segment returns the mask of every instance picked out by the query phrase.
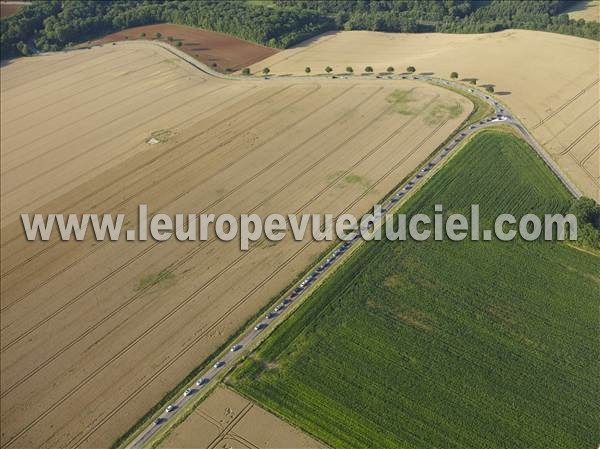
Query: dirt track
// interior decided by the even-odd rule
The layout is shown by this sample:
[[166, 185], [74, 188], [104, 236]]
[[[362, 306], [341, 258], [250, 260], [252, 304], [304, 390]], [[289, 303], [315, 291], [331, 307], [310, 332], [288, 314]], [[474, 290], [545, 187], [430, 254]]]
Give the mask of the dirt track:
[[[463, 98], [444, 90], [411, 81], [328, 80], [320, 79], [229, 82], [205, 77], [161, 48], [142, 44], [126, 44], [17, 60], [2, 69], [2, 256], [1, 335], [2, 447], [106, 447], [271, 298], [327, 246], [317, 242], [286, 239], [276, 244], [260, 242], [241, 254], [236, 241], [196, 243], [162, 242], [25, 242], [16, 214], [28, 212], [127, 213], [128, 227], [135, 226], [137, 204], [146, 203], [152, 212], [215, 213], [364, 213], [433, 150], [468, 114], [470, 107]], [[414, 114], [398, 114], [387, 100], [394, 89], [414, 89]], [[459, 102], [463, 107], [459, 117], [431, 119], [433, 109]], [[141, 290], [145, 277], [164, 271], [171, 273], [163, 282]], [[156, 131], [166, 141], [155, 146], [145, 143]]]
[[282, 52], [267, 59], [254, 66], [253, 71], [268, 66], [274, 74], [304, 74], [305, 66], [310, 66], [313, 73], [321, 73], [328, 64], [336, 73], [343, 72], [347, 66], [352, 66], [356, 74], [370, 64], [376, 72], [382, 72], [389, 66], [395, 67], [397, 73], [410, 65], [416, 66], [417, 73], [433, 73], [439, 77], [448, 77], [452, 71], [458, 72], [461, 79], [475, 78], [479, 86], [494, 85], [496, 96], [506, 103], [586, 195], [600, 200], [600, 129], [598, 123], [600, 115], [599, 55], [600, 45], [597, 41], [550, 33], [521, 30], [510, 30], [496, 33], [464, 35], [444, 34], [401, 34], [360, 31], [329, 33], [316, 38], [311, 42]]

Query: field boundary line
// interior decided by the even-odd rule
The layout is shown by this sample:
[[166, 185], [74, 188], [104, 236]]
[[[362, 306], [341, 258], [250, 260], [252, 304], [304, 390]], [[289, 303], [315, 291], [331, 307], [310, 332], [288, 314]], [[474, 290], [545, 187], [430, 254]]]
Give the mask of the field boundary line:
[[[175, 92], [170, 92], [139, 107], [126, 113], [114, 118], [108, 122], [102, 124], [101, 126], [94, 128], [94, 132], [114, 123], [119, 120], [137, 112], [158, 102], [169, 96], [177, 94], [185, 90], [189, 86], [181, 86], [181, 89], [176, 89]], [[70, 122], [70, 123], [52, 131], [50, 134], [41, 137], [15, 148], [11, 149], [11, 151], [5, 153], [5, 156], [15, 153], [41, 139], [60, 131], [69, 126], [77, 125], [77, 122]], [[50, 149], [40, 155], [41, 156], [51, 153], [65, 146], [75, 142], [82, 137], [83, 137], [88, 133], [83, 133], [66, 142], [65, 142]], [[182, 75], [168, 81], [173, 82], [187, 78], [187, 75]], [[101, 112], [111, 107], [109, 106], [94, 112]]]
[[[77, 159], [89, 153], [102, 144], [97, 144], [87, 149], [66, 160], [39, 173], [34, 176], [24, 180], [19, 184], [4, 192], [5, 196], [9, 196], [33, 180], [39, 177], [50, 173], [56, 169]], [[93, 130], [96, 131], [113, 124], [132, 114], [134, 114], [156, 102], [173, 95], [183, 92], [187, 89], [187, 86], [183, 86], [175, 92], [170, 92], [162, 96], [158, 100], [153, 100], [128, 113], [115, 118]], [[52, 148], [44, 153], [42, 155], [46, 155], [60, 149], [66, 145], [72, 143], [85, 136], [85, 133], [78, 136], [72, 140]], [[174, 79], [175, 81], [185, 77], [185, 76]], [[76, 125], [75, 121], [72, 125]], [[10, 213], [14, 213], [13, 209]], [[103, 141], [105, 144], [107, 141]], [[10, 154], [14, 152], [13, 150]]]
[[[25, 427], [11, 438], [7, 445], [12, 443], [40, 421], [54, 409], [68, 399], [92, 379], [98, 375], [106, 368], [145, 337], [193, 299], [224, 272], [236, 264], [253, 250], [251, 249], [232, 262], [205, 284], [189, 295], [184, 301], [179, 303], [166, 315], [149, 327], [141, 334], [82, 380], [69, 392], [57, 401]], [[197, 336], [192, 343], [187, 345], [180, 351], [180, 355], [171, 360], [160, 370], [143, 384], [151, 382], [159, 375], [181, 357], [185, 352], [199, 341], [242, 305], [245, 301], [274, 277], [313, 242], [309, 241], [283, 263], [274, 271], [253, 288], [218, 319], [207, 327], [207, 329]], [[420, 147], [448, 121], [444, 121], [417, 145], [413, 150], [394, 166], [374, 184], [367, 189], [356, 199], [341, 212], [344, 213], [360, 201], [384, 179]], [[127, 399], [125, 403], [141, 391], [142, 386]], [[125, 404], [123, 402], [119, 407], [110, 412], [111, 416]], [[110, 416], [108, 416], [95, 428], [99, 428]], [[79, 444], [89, 437], [94, 430], [82, 439]]]
[[[117, 137], [120, 137], [125, 135], [132, 130], [136, 128], [159, 118], [168, 113], [172, 112], [201, 98], [205, 94], [201, 92], [201, 94], [173, 107], [169, 110], [165, 112], [164, 111], [145, 121], [141, 124], [137, 124], [120, 133]], [[207, 129], [170, 148], [167, 152], [163, 153], [165, 155], [184, 144], [203, 134], [214, 129]], [[252, 107], [257, 105], [277, 94], [282, 92], [293, 86], [298, 84], [294, 84], [288, 86], [261, 100], [252, 105]], [[89, 152], [99, 147], [108, 143], [112, 140], [112, 138], [106, 140], [87, 149], [86, 152]], [[29, 203], [20, 207], [24, 208], [28, 207], [36, 201], [43, 197], [45, 195], [41, 195]], [[217, 126], [230, 120], [230, 117], [220, 121]], [[66, 183], [56, 188], [58, 189], [63, 188]], [[219, 90], [227, 86], [223, 86], [220, 88], [214, 90]], [[243, 113], [251, 107], [242, 110]], [[240, 136], [242, 133], [238, 133]]]
[[578, 166], [587, 174], [592, 183], [599, 187], [600, 187], [600, 180], [593, 175], [584, 165], [584, 163], [579, 162], [571, 152], [570, 152], [566, 154], [572, 158], [572, 159], [576, 164]]
[[[101, 320], [88, 329], [82, 334], [62, 349], [59, 352], [61, 353], [79, 341], [92, 331], [125, 307], [143, 295], [147, 289], [140, 291], [133, 296], [129, 298], [116, 309], [110, 313]], [[168, 268], [172, 269], [176, 269], [188, 261], [207, 246], [216, 240], [214, 237], [209, 240], [199, 245], [181, 258], [170, 264]], [[340, 117], [319, 132], [308, 138], [300, 144], [296, 146], [295, 150], [302, 148], [306, 143], [321, 134], [341, 120], [345, 118], [345, 115]], [[304, 173], [298, 176], [294, 179], [288, 182], [276, 192], [269, 195], [272, 197], [278, 194], [290, 185], [302, 175], [308, 172], [308, 168]], [[30, 376], [38, 372], [40, 370], [36, 368], [28, 373], [29, 374], [21, 378], [20, 383], [24, 382]], [[253, 207], [252, 211], [260, 207], [271, 198], [266, 198]], [[13, 385], [5, 390], [2, 395], [2, 398], [17, 386]], [[51, 361], [61, 354], [57, 353], [42, 364], [45, 366]], [[222, 198], [209, 205], [202, 211], [200, 213], [207, 210], [215, 204], [223, 200], [225, 198]], [[371, 98], [382, 89], [381, 88], [375, 91], [371, 96], [366, 98], [357, 107]], [[347, 141], [340, 143], [337, 149], [340, 149]], [[270, 168], [274, 164], [270, 164], [263, 172]], [[243, 183], [237, 186], [237, 190], [245, 184]], [[251, 180], [263, 173], [257, 173]], [[239, 261], [241, 259], [241, 255], [235, 262]], [[252, 252], [253, 248], [251, 248], [248, 253]], [[12, 346], [13, 342], [8, 343]], [[43, 368], [41, 365], [37, 368]], [[24, 334], [21, 339], [26, 336]], [[314, 168], [314, 164], [313, 166], [309, 168]], [[276, 164], [278, 161], [275, 161]]]
[[[447, 123], [447, 120], [441, 123], [427, 136], [422, 139], [419, 143], [414, 146], [412, 150], [399, 161], [389, 170], [380, 177], [377, 181], [364, 191], [349, 205], [337, 215], [338, 217], [344, 214], [359, 202], [384, 179], [396, 170], [408, 158], [415, 152]], [[270, 275], [262, 281], [236, 303], [236, 305], [227, 312], [227, 316], [240, 306], [249, 297], [257, 291], [267, 282], [278, 273], [310, 245], [315, 242], [310, 240], [306, 243], [282, 264]], [[178, 353], [173, 361], [169, 361], [169, 365], [173, 363], [182, 356], [194, 345], [202, 339], [204, 335], [200, 333], [194, 340], [189, 343]], [[104, 423], [100, 423], [96, 428], [89, 433], [89, 435], [80, 440], [79, 445], [73, 447], [78, 447]], [[215, 326], [227, 317], [225, 315], [216, 322]], [[105, 423], [112, 415], [103, 418]], [[117, 412], [119, 408], [115, 408], [112, 413], [113, 414]], [[208, 328], [206, 333], [210, 332], [211, 328]], [[153, 379], [147, 381], [148, 385]], [[432, 154], [438, 152], [435, 149]], [[169, 369], [167, 365], [164, 370]], [[133, 393], [134, 396], [140, 393]], [[296, 307], [302, 304], [298, 303]], [[441, 144], [438, 148], [442, 146]]]
[[577, 99], [600, 81], [600, 79], [597, 79], [584, 88], [556, 109], [550, 112], [550, 114], [548, 115], [530, 129], [534, 130], [546, 122], [551, 119]]
[[[21, 69], [27, 74], [36, 73], [46, 70], [59, 64], [64, 64], [69, 58], [67, 55], [66, 57], [57, 61], [52, 62], [33, 71], [29, 70], [24, 70], [26, 69], [22, 66], [18, 68]], [[32, 60], [38, 59], [42, 59], [46, 57], [51, 57], [55, 55], [59, 55], [64, 56], [68, 54], [71, 50], [65, 49], [60, 51], [39, 53], [35, 55], [30, 58]], [[26, 83], [41, 79], [45, 76], [61, 72], [57, 70], [41, 77], [35, 78], [15, 87], [19, 87], [24, 85]], [[21, 78], [24, 74], [16, 75], [12, 78], [9, 77], [8, 81]], [[100, 56], [110, 55], [112, 53], [108, 51]], [[67, 69], [76, 65], [78, 64], [68, 65]], [[86, 62], [93, 60], [93, 57], [88, 60], [87, 58], [85, 61]], [[19, 58], [25, 62], [25, 58]]]
[[[66, 267], [55, 273], [49, 278], [32, 290], [32, 292], [47, 284], [50, 281], [70, 268], [88, 257], [95, 252], [101, 247], [108, 245], [111, 242], [105, 241], [91, 248], [93, 249], [74, 261]], [[190, 162], [183, 165], [183, 168], [211, 153], [211, 151], [215, 151], [221, 147], [223, 143], [219, 143], [210, 150], [197, 157]], [[127, 202], [138, 194], [144, 191], [147, 187], [140, 189], [134, 194], [119, 203], [116, 207]], [[146, 248], [139, 253], [139, 257], [135, 257], [128, 261], [130, 263], [137, 259], [146, 252]], [[28, 293], [24, 296], [22, 296], [12, 302], [11, 305], [26, 298], [30, 293]], [[149, 248], [149, 250], [159, 245], [162, 242], [153, 242]], [[172, 171], [170, 175], [178, 173], [182, 168], [182, 166]], [[181, 143], [176, 146], [178, 147], [194, 139], [191, 138]], [[1, 349], [6, 350], [12, 343], [12, 341]], [[234, 139], [245, 132], [247, 131], [245, 130], [230, 139]], [[280, 112], [280, 110], [270, 114], [269, 117], [273, 116]], [[296, 102], [304, 100], [307, 97], [303, 97], [295, 101]], [[251, 125], [246, 129], [250, 129], [255, 125]], [[286, 89], [283, 89], [272, 95], [274, 95]], [[312, 93], [315, 93], [319, 89], [315, 89]], [[286, 104], [282, 109], [288, 107]], [[9, 306], [5, 306], [6, 309]], [[261, 101], [256, 104], [263, 102]], [[260, 146], [256, 148], [257, 150]]]
[[[119, 182], [128, 177], [137, 171], [151, 165], [163, 157], [170, 155], [170, 152], [177, 149], [179, 145], [175, 145], [162, 152], [140, 166], [128, 171], [123, 175], [116, 179], [115, 182]], [[72, 209], [83, 201], [89, 199], [95, 195], [103, 191], [105, 187], [101, 187], [87, 194], [83, 197], [76, 200], [68, 206], [61, 209], [60, 212], [64, 213]], [[184, 124], [192, 120], [196, 120], [206, 114], [212, 113], [209, 118], [221, 113], [220, 111], [205, 110], [174, 125], [172, 128], [177, 129]], [[120, 158], [123, 155], [119, 155], [106, 161], [95, 168], [82, 173], [82, 177], [92, 172], [97, 171], [98, 167], [102, 167]], [[221, 85], [220, 87], [206, 92], [206, 97], [227, 87], [226, 85]], [[21, 238], [21, 233], [6, 241], [3, 245], [5, 246]], [[125, 153], [127, 154], [141, 144], [135, 142]], [[165, 111], [163, 115], [168, 114], [182, 106], [178, 106]], [[224, 101], [223, 104], [239, 99], [233, 95], [232, 97]], [[101, 200], [101, 202], [107, 202], [114, 194]], [[251, 86], [248, 92], [255, 89], [258, 86]], [[60, 186], [62, 188], [69, 184], [67, 183]], [[162, 116], [157, 116], [151, 120], [154, 120]], [[209, 132], [212, 129], [208, 129], [203, 132]], [[217, 125], [224, 123], [221, 120]], [[37, 197], [35, 201], [42, 197]], [[191, 103], [187, 102], [183, 105]], [[53, 246], [52, 242], [49, 246]]]
[[[54, 273], [51, 277], [53, 278], [63, 272], [70, 268], [79, 262], [95, 252], [100, 248], [105, 246], [111, 243], [107, 241], [103, 241], [98, 245], [92, 247], [90, 251], [74, 261], [68, 266], [59, 271]], [[166, 179], [172, 175], [176, 174], [186, 167], [217, 150], [222, 147], [223, 143], [221, 142], [210, 150], [198, 156], [191, 161], [178, 168], [174, 170], [168, 175], [161, 180]], [[114, 207], [118, 207], [134, 198], [134, 197], [148, 188], [148, 186], [145, 186], [137, 191], [133, 194], [123, 200]], [[229, 141], [231, 141], [238, 137], [251, 128], [256, 125], [254, 124], [248, 127], [243, 131], [233, 136]], [[171, 149], [177, 148], [193, 140], [193, 139], [197, 137], [190, 138], [176, 145]], [[286, 105], [282, 109], [269, 114], [267, 119], [271, 118], [283, 109], [284, 109], [290, 105]], [[48, 278], [40, 285], [34, 289], [31, 289], [34, 291], [47, 283], [47, 281], [52, 279]], [[307, 96], [305, 96], [291, 103], [294, 104], [307, 98]], [[255, 150], [259, 148], [268, 142], [266, 141], [259, 146], [254, 149]], [[244, 157], [251, 153], [248, 153], [239, 158], [240, 161]], [[52, 246], [55, 246], [60, 242], [56, 240]], [[45, 250], [42, 250], [32, 257], [37, 256]], [[310, 95], [318, 91], [320, 89], [315, 89]], [[154, 242], [153, 245], [156, 246], [161, 242]], [[274, 136], [268, 140], [270, 141], [278, 136]], [[24, 297], [20, 297], [18, 298], [19, 302]], [[297, 123], [295, 123], [289, 126], [296, 126]], [[279, 91], [272, 95], [282, 92]], [[255, 104], [261, 103], [263, 101], [260, 101]], [[11, 304], [17, 301], [15, 299]], [[203, 182], [208, 179], [211, 178], [206, 178]], [[211, 128], [206, 131], [212, 130]], [[230, 164], [231, 166], [235, 161]], [[267, 99], [271, 97], [270, 95]], [[163, 155], [167, 153], [162, 153]], [[6, 308], [10, 306], [5, 306]], [[213, 177], [217, 175], [213, 175]]]
[[[70, 122], [43, 135], [38, 137], [19, 148], [19, 150], [23, 148], [48, 138], [54, 134], [58, 133], [71, 126], [76, 125], [79, 121], [87, 119], [98, 113], [101, 113], [107, 111], [113, 107], [130, 100], [136, 97], [145, 95], [144, 90], [135, 92], [132, 96], [124, 96], [119, 100], [103, 108], [94, 111], [86, 115], [77, 118], [76, 122]], [[63, 149], [60, 147], [35, 155], [29, 159], [2, 172], [3, 175], [11, 172], [29, 164], [36, 159], [47, 156], [57, 150]], [[128, 83], [125, 87], [129, 87], [136, 84], [144, 81], [154, 76], [154, 74], [150, 74], [149, 76], [136, 80], [132, 83]], [[12, 138], [22, 134], [27, 133], [27, 129], [26, 129], [10, 137]], [[170, 70], [162, 74], [165, 75], [171, 76], [175, 73]], [[65, 111], [52, 117], [58, 117], [72, 111]], [[165, 82], [176, 81], [178, 78], [165, 80]], [[118, 89], [114, 91], [117, 92], [122, 89]]]
[[595, 122], [589, 128], [585, 130], [578, 136], [564, 149], [558, 154], [563, 155], [564, 155], [568, 153], [585, 137], [600, 123], [600, 119]]
[[566, 131], [570, 129], [571, 125], [575, 124], [582, 117], [586, 115], [586, 114], [600, 103], [600, 99], [598, 99], [588, 108], [579, 114], [573, 119], [571, 123], [570, 123], [555, 134], [551, 134], [552, 137], [545, 141], [542, 145], [548, 145], [550, 144]]
[[[20, 89], [29, 84], [37, 82], [49, 76], [52, 76], [69, 69], [73, 66], [70, 66], [55, 72], [49, 73], [41, 77], [30, 80], [18, 86], [12, 87], [6, 89], [1, 91], [3, 95], [12, 90]], [[91, 67], [95, 67], [101, 65], [103, 61], [97, 61], [105, 56], [111, 56], [111, 53], [107, 53], [106, 55], [102, 55], [95, 60], [93, 57], [85, 62], [90, 62], [92, 61], [97, 62], [88, 66], [71, 74], [72, 75], [78, 74], [86, 71]], [[44, 85], [45, 89], [47, 86], [59, 81], [63, 81], [63, 78], [60, 78]], [[125, 55], [119, 55], [117, 54], [115, 58], [109, 58], [109, 60], [122, 58]], [[82, 62], [78, 62], [79, 65]], [[78, 64], [73, 64], [74, 66]], [[131, 52], [130, 54], [135, 52]]]
[[[6, 126], [25, 117], [32, 114], [51, 107], [55, 107], [59, 103], [75, 96], [80, 95], [92, 89], [97, 88], [105, 83], [113, 81], [123, 75], [119, 74], [103, 82], [92, 85], [87, 85], [90, 79], [94, 79], [106, 76], [106, 72], [102, 72], [89, 78], [72, 83], [68, 88], [72, 92], [71, 88], [79, 84], [85, 84], [86, 88], [61, 98], [60, 100], [53, 103], [49, 103], [42, 107], [30, 112], [14, 118], [6, 122]], [[20, 103], [15, 107], [12, 108], [12, 110], [38, 101], [42, 98], [56, 94], [56, 90], [40, 96], [26, 102]], [[125, 63], [112, 67], [112, 69], [119, 69], [124, 66], [130, 65], [132, 61], [128, 60]], [[159, 61], [148, 65], [142, 68], [142, 70], [148, 67], [159, 64], [163, 61]], [[9, 110], [4, 113], [9, 115], [10, 111]]]
[[224, 438], [228, 436], [229, 432], [241, 421], [254, 406], [254, 402], [249, 401], [232, 421], [226, 425], [216, 437], [207, 445], [207, 449], [212, 449], [216, 447]]
[[[163, 157], [168, 156], [174, 151], [198, 137], [209, 131], [214, 130], [214, 126], [218, 126], [228, 121], [228, 117], [217, 122], [218, 123], [211, 128], [206, 129], [171, 147], [166, 151], [161, 153], [140, 167], [128, 172], [125, 176], [121, 177], [120, 181], [138, 169], [152, 164]], [[14, 266], [0, 276], [1, 279], [10, 274], [19, 268], [30, 262], [50, 248], [56, 246], [59, 242], [53, 242], [50, 246], [43, 249], [37, 253], [32, 255], [26, 260]], [[244, 112], [261, 103], [286, 90], [292, 86], [288, 86], [268, 96], [260, 99], [252, 104], [244, 108], [239, 113]], [[99, 245], [95, 246], [89, 254], [94, 252], [108, 242], [103, 242]], [[181, 107], [183, 105], [177, 105], [165, 113], [169, 113]], [[250, 126], [245, 130], [236, 134], [234, 137], [238, 137], [252, 127]], [[222, 85], [220, 88], [215, 89], [209, 93], [212, 93], [227, 87]], [[165, 114], [163, 113], [148, 120], [148, 122]], [[196, 100], [197, 98], [188, 101], [183, 104], [188, 104]], [[21, 237], [17, 236], [12, 241], [19, 239]], [[83, 200], [79, 200], [74, 204], [77, 204]], [[200, 115], [210, 111], [206, 111], [199, 114]], [[10, 306], [5, 306], [1, 311]], [[153, 171], [160, 171], [159, 168]], [[102, 191], [101, 188], [96, 191]], [[77, 260], [83, 260], [82, 257]], [[98, 192], [93, 192], [92, 195]], [[123, 201], [118, 205], [123, 204]], [[212, 115], [216, 115], [219, 112]]]
[[599, 143], [586, 155], [581, 159], [580, 164], [585, 164], [590, 157], [594, 154], [594, 152], [600, 148], [600, 143]]

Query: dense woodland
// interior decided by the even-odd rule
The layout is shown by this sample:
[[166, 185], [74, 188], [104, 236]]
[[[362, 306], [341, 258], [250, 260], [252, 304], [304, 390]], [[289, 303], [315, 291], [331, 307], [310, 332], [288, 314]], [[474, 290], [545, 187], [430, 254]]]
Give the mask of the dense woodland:
[[600, 23], [570, 20], [564, 12], [568, 5], [568, 1], [550, 0], [546, 1], [532, 0], [515, 1], [509, 0], [480, 1], [476, 0], [390, 0], [386, 1], [366, 0], [274, 0], [270, 1], [184, 0], [177, 1], [159, 0], [124, 0], [102, 1], [68, 0], [37, 0], [16, 14], [1, 20], [0, 35], [2, 59], [36, 51], [55, 50], [99, 36], [133, 26], [164, 22], [188, 25], [226, 33], [271, 47], [286, 48], [316, 34], [335, 29], [407, 32], [439, 32], [464, 33], [491, 32], [509, 28], [517, 28], [549, 31], [600, 40]]

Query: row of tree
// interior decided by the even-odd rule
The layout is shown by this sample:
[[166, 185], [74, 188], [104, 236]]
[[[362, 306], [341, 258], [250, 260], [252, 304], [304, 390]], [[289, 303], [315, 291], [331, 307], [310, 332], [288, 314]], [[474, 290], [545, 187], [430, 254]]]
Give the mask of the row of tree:
[[576, 216], [578, 225], [577, 234], [577, 243], [581, 246], [591, 249], [600, 251], [600, 206], [592, 198], [582, 197], [574, 200], [569, 212]]
[[[352, 74], [355, 72], [352, 66], [347, 66], [344, 73]], [[408, 66], [405, 70], [409, 73], [414, 73], [417, 69], [413, 66]], [[366, 66], [364, 70], [367, 73], [373, 73], [374, 71], [373, 66]], [[241, 71], [243, 75], [250, 75], [251, 73], [250, 68], [245, 68]], [[270, 69], [267, 67], [262, 70], [263, 75], [269, 75]], [[393, 73], [395, 71], [394, 67], [390, 66], [385, 70], [389, 73]], [[333, 72], [333, 68], [330, 66], [325, 67], [325, 72], [329, 73]], [[305, 73], [310, 74], [312, 70], [309, 66], [305, 68]]]

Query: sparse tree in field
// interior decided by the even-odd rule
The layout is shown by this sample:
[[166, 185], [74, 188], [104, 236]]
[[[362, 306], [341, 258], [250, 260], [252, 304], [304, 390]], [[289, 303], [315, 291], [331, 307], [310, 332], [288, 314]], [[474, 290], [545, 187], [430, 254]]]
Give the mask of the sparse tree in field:
[[373, 67], [371, 66], [366, 66], [365, 68], [365, 72], [369, 73], [373, 73]]
[[311, 68], [307, 66], [305, 69], [305, 73], [308, 74], [312, 73], [311, 72]]
[[156, 39], [160, 39], [162, 36], [163, 35], [159, 32], [155, 32], [157, 33], [155, 35]]
[[250, 75], [251, 73], [249, 68], [245, 68], [242, 70], [242, 74], [246, 76]]
[[16, 47], [21, 54], [25, 56], [29, 55], [29, 48], [27, 44], [25, 42], [21, 41], [16, 44]]
[[470, 79], [469, 82], [470, 84], [475, 85], [476, 85], [477, 81], [476, 79]]
[[180, 40], [178, 41], [177, 41], [176, 45], [177, 47], [181, 47], [183, 45], [181, 40]]
[[270, 69], [267, 67], [265, 67], [262, 71], [262, 72], [264, 75], [268, 75], [270, 73]]
[[453, 79], [457, 79], [458, 77], [458, 73], [456, 72], [451, 72], [450, 76], [452, 80]]
[[486, 91], [490, 93], [494, 93], [494, 87], [492, 86], [486, 86]]
[[327, 73], [331, 73], [333, 70], [333, 68], [329, 66], [328, 65], [325, 69], [325, 70]]
[[169, 42], [173, 42], [174, 40], [173, 36], [168, 36], [168, 38], [167, 38]]
[[351, 74], [352, 72], [353, 74], [353, 68], [351, 66], [347, 66], [346, 68], [346, 72]]
[[146, 33], [144, 32], [143, 31], [140, 35], [141, 38], [145, 38], [146, 37]]
[[414, 73], [416, 70], [417, 69], [413, 66], [408, 66], [406, 69], [406, 71], [410, 73]]
[[213, 68], [216, 68], [217, 67], [217, 63], [215, 61], [212, 65]]
[[390, 66], [388, 67], [387, 67], [386, 71], [389, 73], [393, 73], [394, 71], [394, 67]]

